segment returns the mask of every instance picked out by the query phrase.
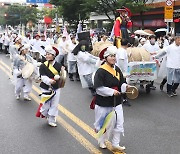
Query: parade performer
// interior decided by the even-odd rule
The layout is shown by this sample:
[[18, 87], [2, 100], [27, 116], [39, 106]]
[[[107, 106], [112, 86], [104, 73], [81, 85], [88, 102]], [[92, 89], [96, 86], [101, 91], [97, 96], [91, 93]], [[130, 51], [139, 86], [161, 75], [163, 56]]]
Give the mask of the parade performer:
[[64, 36], [63, 34], [62, 39], [58, 45], [59, 54], [56, 59], [57, 59], [57, 62], [61, 63], [63, 67], [64, 66], [67, 67], [67, 61], [68, 47], [68, 43], [67, 39], [65, 35]]
[[[28, 62], [32, 63], [32, 60], [30, 56], [26, 54], [30, 51], [29, 50], [30, 46], [28, 45], [22, 45], [19, 49], [20, 54], [16, 54], [14, 58], [14, 60], [13, 73], [16, 78], [15, 81], [15, 95], [17, 100], [21, 99], [20, 98], [21, 91], [22, 93], [23, 91], [24, 99], [24, 100], [28, 101], [32, 101], [31, 100], [29, 97], [29, 93], [31, 92], [32, 88], [32, 80], [30, 78], [28, 79], [23, 78], [22, 73], [22, 71], [25, 66]], [[27, 71], [32, 71], [30, 70], [29, 70]]]
[[6, 57], [9, 53], [9, 48], [10, 38], [10, 34], [6, 34], [8, 35], [5, 35], [4, 42], [5, 51], [4, 51], [6, 55]]
[[[160, 84], [160, 90], [163, 91], [163, 88], [164, 86], [167, 82], [167, 69], [166, 65], [167, 61], [167, 55], [165, 55], [160, 59], [162, 59], [161, 62], [158, 74], [158, 77], [164, 78], [163, 79]], [[172, 39], [171, 40], [170, 44], [174, 43], [174, 38]]]
[[43, 104], [39, 107], [41, 115], [46, 117], [48, 120], [48, 124], [53, 127], [55, 127], [57, 126], [56, 121], [56, 117], [58, 114], [58, 105], [60, 98], [60, 89], [58, 83], [59, 77], [61, 70], [61, 64], [55, 61], [55, 58], [59, 53], [58, 49], [50, 45], [49, 45], [45, 47], [46, 55], [46, 61], [42, 64], [41, 65], [39, 71], [40, 71], [40, 75], [42, 82], [40, 83], [41, 91], [42, 91], [41, 100]]
[[45, 35], [43, 33], [41, 36], [41, 45], [44, 47], [48, 45], [50, 45], [47, 41]]
[[47, 41], [49, 45], [51, 45], [55, 44], [54, 38], [53, 37], [53, 33], [50, 33], [48, 36]]
[[116, 9], [118, 10], [116, 11], [120, 13], [119, 17], [116, 18], [114, 25], [114, 30], [115, 40], [115, 44], [117, 48], [120, 48], [121, 44], [120, 42], [122, 38], [125, 38], [129, 40], [129, 35], [127, 29], [131, 27], [132, 25], [132, 23], [130, 19], [131, 15], [131, 11], [127, 8], [124, 7], [120, 9]]
[[4, 38], [3, 34], [0, 34], [0, 53], [4, 52], [3, 51], [3, 47], [2, 49], [3, 46]]
[[80, 41], [78, 45], [77, 45], [73, 51], [73, 52], [77, 59], [77, 62], [78, 70], [81, 82], [83, 88], [87, 88], [88, 87], [91, 92], [91, 93], [94, 97], [95, 93], [95, 89], [93, 87], [92, 79], [92, 75], [96, 68], [95, 67], [96, 63], [99, 59], [99, 57], [94, 56], [88, 52], [86, 50], [89, 44], [88, 41], [84, 40]]
[[109, 139], [110, 134], [113, 134], [112, 142], [113, 150], [122, 151], [126, 148], [119, 145], [120, 141], [120, 136], [122, 132], [124, 135], [124, 129], [123, 125], [124, 121], [123, 110], [121, 102], [121, 94], [122, 86], [123, 84], [123, 89], [127, 87], [125, 80], [121, 71], [115, 64], [116, 60], [116, 56], [117, 48], [114, 46], [109, 46], [104, 53], [105, 63], [96, 71], [94, 79], [94, 87], [96, 88], [95, 111], [95, 124], [94, 122], [95, 130], [96, 132], [100, 132], [102, 127], [103, 121], [110, 112], [114, 109], [115, 111], [116, 116], [114, 124], [111, 124], [110, 128], [105, 130], [104, 135], [98, 138], [98, 142], [100, 147], [102, 148], [106, 148], [105, 141]]
[[[128, 43], [129, 43], [127, 39], [122, 38], [121, 41], [121, 46], [118, 50], [116, 56], [116, 64], [121, 70], [124, 76], [125, 78], [126, 76], [126, 75], [128, 68], [128, 57], [127, 50], [126, 50], [128, 47]], [[131, 106], [131, 105], [127, 98], [126, 99], [126, 94], [123, 94], [123, 105], [130, 106]]]
[[13, 61], [15, 55], [18, 54], [19, 54], [18, 48], [19, 49], [22, 45], [22, 41], [21, 37], [17, 36], [13, 39], [13, 40], [11, 45], [9, 49], [10, 55], [11, 60]]
[[31, 43], [32, 46], [30, 47], [32, 47], [33, 57], [35, 60], [40, 61], [42, 60], [42, 58], [45, 54], [45, 52], [43, 48], [42, 47], [43, 45], [40, 39], [40, 35], [38, 33], [37, 35], [36, 33], [35, 38]]
[[163, 49], [161, 49], [161, 52], [156, 55], [155, 58], [160, 58], [166, 54], [167, 54], [167, 60], [166, 64], [167, 70], [167, 95], [170, 97], [176, 96], [177, 95], [176, 90], [178, 88], [180, 81], [180, 49], [180, 36], [176, 36], [175, 39], [174, 43], [170, 45]]
[[17, 54], [19, 54], [18, 48], [19, 49], [22, 45], [21, 41], [22, 41], [21, 37], [16, 36], [12, 41], [10, 46], [9, 47], [9, 51], [10, 55], [11, 65], [13, 77], [12, 82], [14, 85], [16, 80], [16, 76], [17, 75], [13, 74], [14, 70], [13, 72], [14, 68], [13, 69], [14, 65], [14, 61]]
[[[152, 34], [149, 38], [149, 39], [150, 40], [141, 47], [148, 51], [151, 55], [151, 59], [150, 57], [151, 61], [153, 61], [153, 55], [155, 55], [156, 54], [159, 49], [160, 51], [160, 49], [156, 41], [156, 37], [153, 35]], [[151, 87], [149, 87], [153, 90], [157, 89], [156, 88], [154, 85], [154, 81], [151, 81]]]
[[68, 64], [68, 69], [69, 77], [70, 81], [74, 81], [73, 76], [75, 74], [77, 82], [78, 81], [80, 81], [77, 67], [77, 61], [75, 56], [72, 52], [75, 47], [76, 47], [77, 43], [75, 39], [75, 36], [72, 36], [71, 38], [71, 42], [69, 44], [69, 50], [67, 58]]

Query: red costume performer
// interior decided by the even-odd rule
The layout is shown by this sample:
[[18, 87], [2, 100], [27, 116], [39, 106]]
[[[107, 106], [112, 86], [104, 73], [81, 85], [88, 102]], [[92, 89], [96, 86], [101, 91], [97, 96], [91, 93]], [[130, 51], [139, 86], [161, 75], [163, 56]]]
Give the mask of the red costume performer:
[[120, 16], [116, 18], [116, 20], [114, 26], [114, 27], [115, 43], [117, 48], [120, 48], [121, 45], [120, 42], [122, 38], [125, 38], [129, 40], [129, 35], [127, 29], [131, 27], [132, 25], [132, 23], [129, 17], [131, 17], [131, 11], [127, 8], [123, 7], [122, 9], [117, 9], [117, 12], [121, 13], [120, 14]]

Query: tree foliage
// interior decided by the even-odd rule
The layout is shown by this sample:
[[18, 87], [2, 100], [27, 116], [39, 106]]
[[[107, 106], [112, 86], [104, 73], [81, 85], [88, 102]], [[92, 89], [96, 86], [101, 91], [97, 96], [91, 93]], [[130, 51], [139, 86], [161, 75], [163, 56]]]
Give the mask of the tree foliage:
[[96, 12], [99, 14], [106, 14], [106, 15], [110, 20], [114, 20], [110, 18], [109, 13], [113, 14], [115, 17], [117, 13], [116, 10], [116, 9], [120, 8], [123, 6], [127, 7], [134, 13], [142, 12], [147, 10], [147, 7], [143, 4], [147, 3], [148, 0], [106, 0], [52, 0], [49, 2], [57, 6], [61, 6], [62, 10], [62, 14], [65, 20], [67, 20], [69, 23], [73, 23], [79, 21], [79, 19], [84, 20], [88, 19], [88, 16], [89, 18], [91, 12]]
[[13, 25], [13, 26], [17, 25], [21, 23], [25, 25], [26, 25], [28, 21], [33, 21], [31, 22], [36, 23], [38, 20], [38, 12], [37, 8], [31, 8], [27, 6], [14, 5], [10, 5], [12, 6], [9, 6], [6, 12], [7, 15], [5, 19], [6, 19], [6, 24], [9, 25]]
[[0, 21], [0, 25], [5, 25], [5, 22], [4, 15], [6, 11], [6, 9], [5, 8], [1, 8], [0, 11], [0, 16], [1, 14]]
[[57, 6], [61, 5], [60, 6], [60, 9], [63, 17], [65, 21], [67, 21], [71, 24], [77, 24], [79, 20], [83, 22], [85, 20], [89, 18], [90, 11], [91, 11], [88, 6], [87, 8], [86, 1], [87, 0], [52, 0], [49, 2]]

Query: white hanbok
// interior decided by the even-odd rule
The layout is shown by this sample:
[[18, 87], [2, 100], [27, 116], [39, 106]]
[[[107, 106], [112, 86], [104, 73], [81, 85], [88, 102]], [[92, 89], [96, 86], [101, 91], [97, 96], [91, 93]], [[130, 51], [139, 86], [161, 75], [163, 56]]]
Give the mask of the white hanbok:
[[16, 97], [20, 97], [21, 94], [23, 94], [25, 99], [26, 98], [27, 98], [32, 89], [32, 81], [29, 77], [29, 79], [24, 79], [22, 76], [22, 70], [25, 65], [26, 65], [26, 61], [27, 60], [30, 60], [30, 57], [28, 56], [25, 57], [27, 58], [23, 60], [24, 56], [23, 58], [22, 56], [17, 54], [14, 58], [15, 58], [14, 61], [13, 65], [14, 63], [13, 69], [14, 67], [13, 74], [15, 78], [15, 95]]
[[96, 65], [96, 64], [99, 59], [99, 58], [94, 56], [87, 52], [79, 51], [76, 57], [77, 59], [78, 72], [80, 77], [81, 83], [83, 88], [92, 87], [93, 87], [92, 78], [92, 74], [97, 70]]

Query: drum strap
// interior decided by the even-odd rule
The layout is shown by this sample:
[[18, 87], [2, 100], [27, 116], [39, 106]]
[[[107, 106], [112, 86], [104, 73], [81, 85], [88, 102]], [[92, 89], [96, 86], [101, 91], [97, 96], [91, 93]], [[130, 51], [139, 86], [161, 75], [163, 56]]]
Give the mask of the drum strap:
[[59, 74], [58, 71], [54, 68], [52, 64], [49, 64], [49, 67], [48, 65], [48, 61], [44, 62], [44, 63], [48, 68], [54, 75], [58, 75]]
[[108, 72], [114, 76], [112, 77], [116, 77], [119, 81], [120, 80], [120, 76], [119, 72], [118, 72], [110, 66], [106, 64], [104, 64], [99, 67], [107, 71]]

